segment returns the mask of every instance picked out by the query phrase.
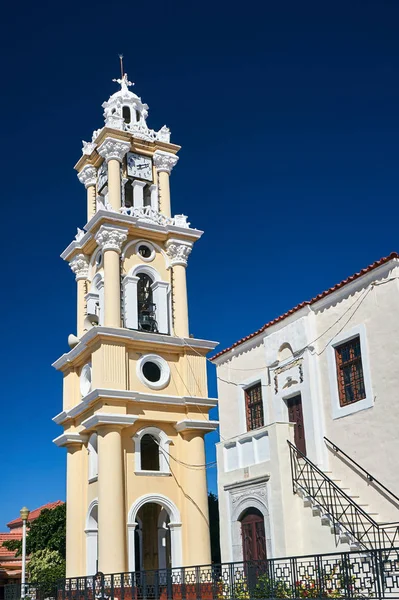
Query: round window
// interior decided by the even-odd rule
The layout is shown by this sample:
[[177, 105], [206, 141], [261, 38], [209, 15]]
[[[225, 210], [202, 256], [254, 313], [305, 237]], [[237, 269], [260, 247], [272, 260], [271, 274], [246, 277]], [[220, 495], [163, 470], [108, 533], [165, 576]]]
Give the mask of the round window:
[[155, 257], [155, 251], [154, 247], [150, 243], [145, 240], [144, 240], [137, 242], [135, 249], [136, 253], [140, 258], [142, 260], [145, 262], [151, 262]]
[[96, 261], [95, 261], [97, 266], [101, 266], [100, 265], [102, 261], [102, 252], [100, 252], [102, 251], [98, 252], [96, 257]]
[[139, 360], [138, 359], [136, 372], [139, 379], [148, 387], [155, 389], [162, 389], [169, 383], [170, 377], [170, 368], [167, 362], [160, 356], [152, 354], [142, 356]]
[[86, 396], [91, 390], [92, 383], [91, 372], [91, 365], [89, 364], [85, 364], [87, 365], [84, 365], [81, 371], [80, 378], [80, 390], [82, 397]]
[[161, 377], [161, 370], [159, 366], [155, 363], [151, 361], [147, 361], [149, 362], [144, 363], [142, 371], [145, 378], [154, 383], [159, 382], [159, 381]]
[[148, 258], [150, 257], [152, 253], [151, 249], [148, 246], [141, 244], [138, 249], [138, 253], [144, 258]]

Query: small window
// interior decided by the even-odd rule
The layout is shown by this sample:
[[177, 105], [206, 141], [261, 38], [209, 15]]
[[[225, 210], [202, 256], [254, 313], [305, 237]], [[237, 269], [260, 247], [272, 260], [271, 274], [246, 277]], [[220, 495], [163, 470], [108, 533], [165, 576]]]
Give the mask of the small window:
[[136, 110], [136, 122], [139, 122], [140, 120], [140, 112]]
[[250, 387], [245, 390], [246, 413], [247, 421], [247, 431], [259, 428], [264, 426], [264, 420], [262, 398], [262, 390], [260, 382], [255, 385]]
[[156, 383], [160, 381], [161, 375], [161, 370], [159, 366], [159, 365], [154, 362], [150, 361], [146, 361], [148, 362], [145, 362], [142, 369], [144, 377], [149, 381], [153, 383]]
[[141, 456], [141, 469], [149, 471], [160, 471], [159, 449], [159, 445], [153, 436], [149, 434], [145, 434], [141, 440], [141, 446], [140, 450]]
[[131, 121], [131, 115], [130, 108], [127, 106], [123, 106], [122, 113], [123, 118], [125, 122], [125, 123], [129, 124]]
[[139, 246], [138, 251], [141, 257], [145, 258], [149, 258], [151, 256], [152, 252], [149, 246], [143, 244]]
[[338, 346], [335, 349], [337, 372], [339, 399], [341, 407], [362, 400], [366, 398], [362, 361], [360, 341], [360, 337], [358, 336]]
[[144, 188], [143, 195], [143, 203], [144, 207], [151, 206], [151, 190], [150, 185], [146, 185]]
[[125, 193], [124, 202], [125, 207], [129, 208], [133, 206], [133, 191], [132, 180], [129, 179], [126, 183], [124, 189]]

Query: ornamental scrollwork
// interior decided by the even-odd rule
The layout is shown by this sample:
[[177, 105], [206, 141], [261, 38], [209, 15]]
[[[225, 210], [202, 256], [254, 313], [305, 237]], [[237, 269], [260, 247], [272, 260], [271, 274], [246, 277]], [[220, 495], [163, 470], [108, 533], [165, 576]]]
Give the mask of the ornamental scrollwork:
[[130, 149], [130, 143], [119, 140], [112, 138], [106, 138], [104, 142], [100, 145], [98, 149], [98, 153], [105, 159], [107, 163], [111, 160], [116, 160], [121, 162], [126, 154]]
[[156, 168], [158, 172], [162, 172], [162, 171], [166, 172], [170, 174], [172, 170], [177, 163], [180, 158], [168, 152], [157, 150], [153, 156], [153, 161]]
[[172, 267], [178, 265], [187, 266], [187, 261], [190, 254], [192, 250], [192, 244], [187, 242], [183, 242], [179, 240], [172, 239], [167, 241], [166, 247], [166, 251], [170, 261]]
[[86, 165], [78, 175], [78, 177], [79, 181], [85, 186], [86, 190], [89, 186], [96, 185], [97, 174], [97, 170], [94, 166], [90, 165]]
[[69, 264], [72, 271], [75, 275], [76, 281], [83, 279], [87, 279], [88, 275], [89, 261], [87, 256], [81, 253], [77, 255], [73, 258]]
[[109, 250], [114, 250], [121, 254], [122, 247], [127, 238], [127, 230], [121, 228], [102, 226], [97, 233], [95, 237], [96, 242], [104, 251]]

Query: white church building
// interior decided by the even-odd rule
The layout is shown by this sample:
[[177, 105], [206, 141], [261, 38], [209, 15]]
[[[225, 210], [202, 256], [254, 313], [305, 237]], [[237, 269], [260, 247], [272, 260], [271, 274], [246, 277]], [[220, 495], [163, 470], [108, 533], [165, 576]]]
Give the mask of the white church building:
[[399, 545], [399, 278], [399, 255], [394, 252], [308, 301], [302, 303], [216, 355], [212, 360], [217, 366], [221, 442], [217, 446], [218, 482], [222, 562], [320, 553]]

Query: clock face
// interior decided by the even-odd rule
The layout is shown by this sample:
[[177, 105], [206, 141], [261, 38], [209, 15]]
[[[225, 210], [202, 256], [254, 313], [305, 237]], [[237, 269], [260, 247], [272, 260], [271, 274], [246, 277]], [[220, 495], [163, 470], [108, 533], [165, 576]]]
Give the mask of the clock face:
[[152, 168], [152, 159], [148, 157], [138, 154], [131, 152], [127, 153], [127, 175], [133, 177], [143, 179], [147, 181], [153, 181]]

